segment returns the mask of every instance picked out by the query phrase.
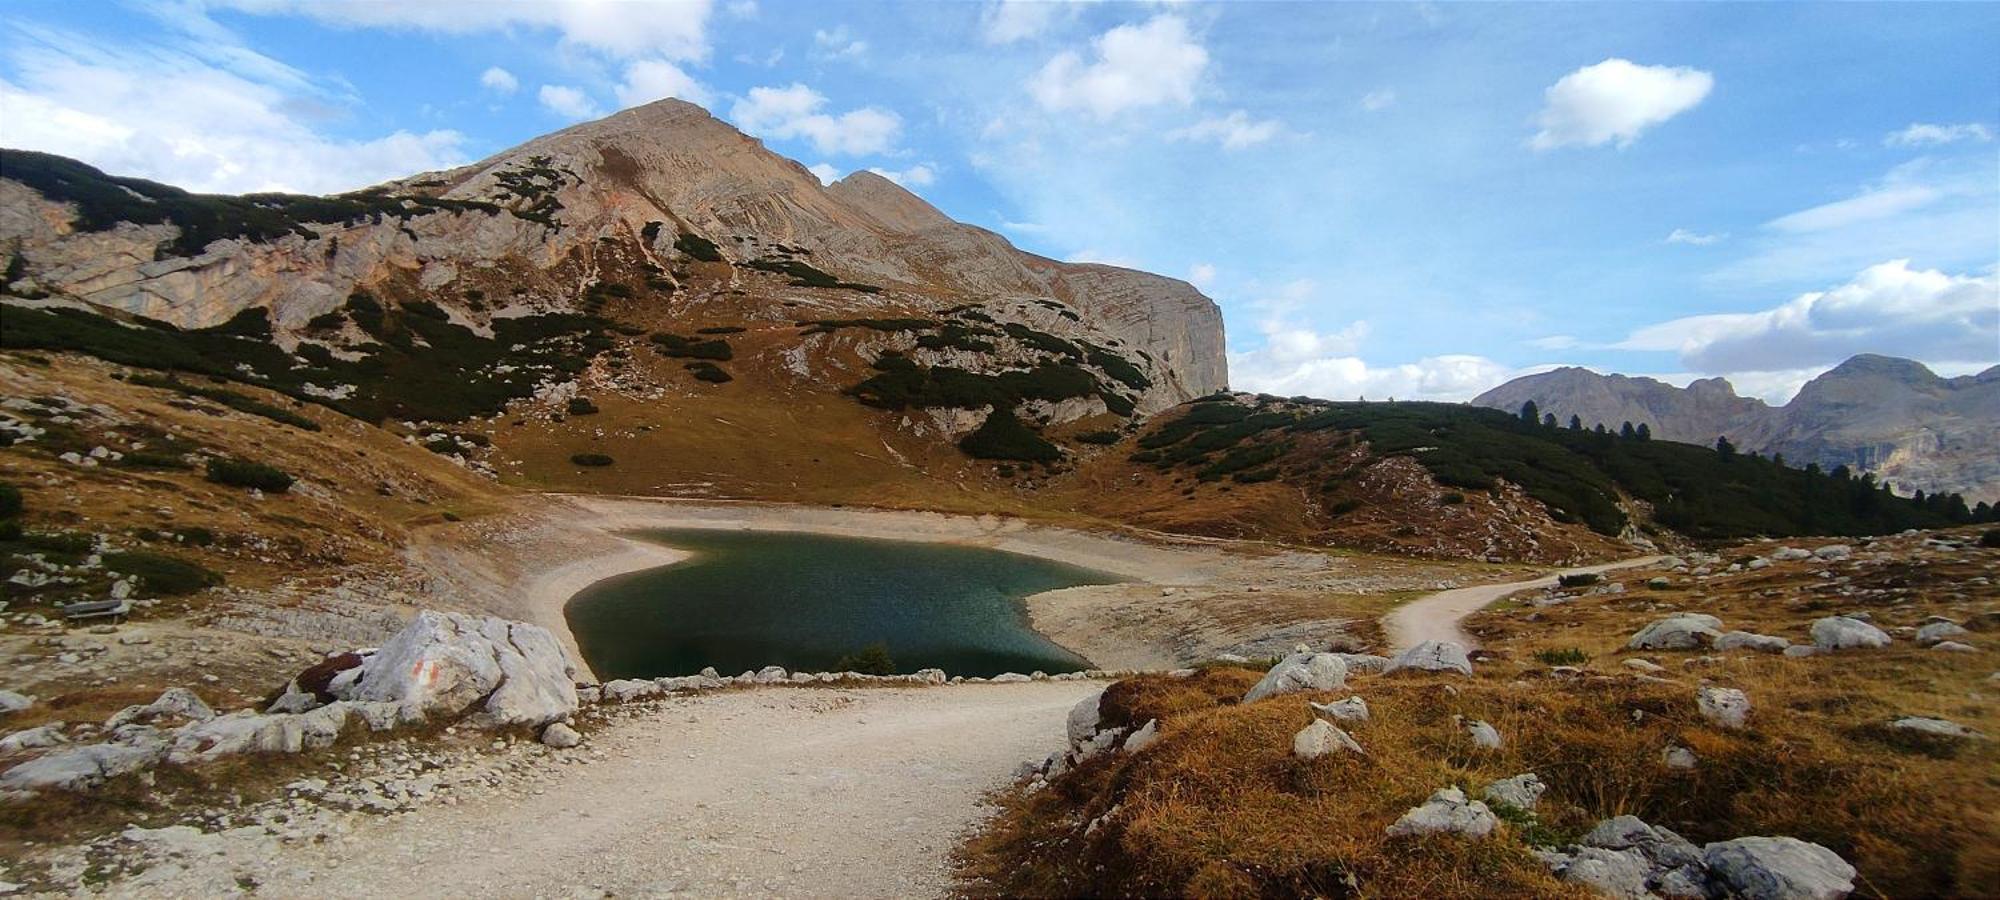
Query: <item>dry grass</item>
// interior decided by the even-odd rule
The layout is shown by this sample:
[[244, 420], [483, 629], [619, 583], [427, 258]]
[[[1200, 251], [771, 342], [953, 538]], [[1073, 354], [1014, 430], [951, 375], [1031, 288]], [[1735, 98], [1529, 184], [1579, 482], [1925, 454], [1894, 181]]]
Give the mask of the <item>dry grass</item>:
[[[1996, 663], [1989, 633], [1979, 654], [1937, 653], [1904, 641], [1887, 650], [1802, 659], [1733, 653], [1725, 663], [1681, 665], [1699, 654], [1648, 654], [1671, 668], [1667, 684], [1632, 678], [1613, 652], [1636, 627], [1662, 614], [1648, 605], [1688, 607], [1690, 598], [1643, 591], [1540, 610], [1518, 608], [1490, 613], [1480, 623], [1494, 656], [1473, 680], [1402, 675], [1351, 677], [1349, 691], [1235, 704], [1259, 673], [1228, 667], [1210, 667], [1187, 679], [1148, 675], [1112, 686], [1101, 707], [1109, 724], [1163, 723], [1159, 742], [1143, 752], [1095, 759], [1040, 791], [1007, 793], [994, 826], [967, 845], [964, 871], [972, 894], [1047, 896], [1103, 895], [1445, 897], [1560, 896], [1563, 891], [1526, 852], [1531, 843], [1561, 843], [1611, 815], [1633, 814], [1701, 843], [1753, 834], [1791, 835], [1830, 847], [1856, 866], [1861, 896], [1979, 896], [2000, 880], [2000, 741], [1930, 741], [1882, 727], [1896, 714], [1937, 715], [2000, 735], [1985, 679]], [[1538, 823], [1515, 822], [1488, 841], [1389, 839], [1383, 828], [1439, 787], [1456, 783], [1475, 797], [1490, 781], [1524, 772], [1536, 772], [1549, 786]], [[1817, 610], [1791, 609], [1768, 594], [1826, 581], [1801, 563], [1743, 579], [1743, 591], [1708, 585], [1703, 608], [1736, 625], [1798, 637]], [[1351, 692], [1367, 698], [1373, 718], [1349, 729], [1369, 754], [1300, 762], [1290, 755], [1290, 737], [1312, 719], [1304, 700], [1337, 699]], [[1930, 598], [1877, 610], [1886, 627], [1911, 624], [1934, 612], [1990, 609], [1991, 594], [1960, 588], [1958, 598], [1920, 574], [1931, 566], [1888, 566], [1883, 576]], [[1699, 716], [1693, 694], [1703, 682], [1740, 687], [1756, 705], [1747, 730], [1721, 730]], [[1581, 678], [1552, 678], [1533, 652], [1577, 646], [1593, 657]], [[1453, 715], [1487, 720], [1506, 738], [1500, 751], [1478, 752], [1453, 724]], [[1691, 748], [1701, 761], [1692, 772], [1667, 769], [1661, 754], [1675, 744]], [[2000, 557], [1937, 565], [1960, 585]]]

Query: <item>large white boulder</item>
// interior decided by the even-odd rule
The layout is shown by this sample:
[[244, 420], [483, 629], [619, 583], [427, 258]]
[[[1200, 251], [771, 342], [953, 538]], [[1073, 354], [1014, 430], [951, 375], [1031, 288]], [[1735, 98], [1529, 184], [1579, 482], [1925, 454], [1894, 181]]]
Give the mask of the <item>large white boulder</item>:
[[555, 636], [537, 625], [427, 610], [418, 614], [411, 623], [368, 658], [356, 679], [335, 691], [342, 700], [397, 703], [406, 722], [469, 714], [471, 724], [482, 727], [523, 725], [537, 727], [570, 717], [578, 706], [573, 670]]
[[1490, 783], [1483, 792], [1484, 800], [1505, 805], [1527, 812], [1535, 812], [1540, 798], [1546, 790], [1546, 785], [1536, 774], [1526, 773]]
[[33, 728], [14, 732], [0, 738], [0, 755], [9, 755], [27, 750], [49, 748], [69, 742], [63, 731], [63, 723], [56, 722]]
[[1830, 616], [1814, 621], [1809, 630], [1815, 646], [1824, 650], [1837, 650], [1887, 647], [1892, 639], [1880, 629], [1865, 621], [1845, 616]]
[[186, 688], [174, 687], [165, 690], [150, 704], [130, 706], [113, 715], [105, 723], [105, 730], [115, 730], [123, 725], [135, 723], [156, 724], [162, 720], [172, 718], [192, 722], [206, 721], [215, 717], [214, 711], [198, 696]]
[[1097, 734], [1100, 717], [1100, 705], [1104, 692], [1100, 690], [1085, 698], [1073, 706], [1067, 715], [1066, 732], [1069, 743], [1074, 746], [1089, 740]]
[[1697, 705], [1701, 714], [1711, 722], [1723, 728], [1738, 729], [1745, 727], [1751, 708], [1750, 700], [1744, 692], [1735, 688], [1703, 687], [1697, 692]]
[[13, 767], [0, 774], [0, 790], [36, 791], [54, 789], [79, 791], [92, 788], [110, 778], [152, 767], [165, 758], [166, 746], [158, 740], [144, 740], [127, 743], [103, 743], [61, 749]]
[[1764, 653], [1781, 654], [1792, 645], [1786, 638], [1736, 630], [1722, 634], [1713, 644], [1715, 650], [1724, 651], [1738, 649], [1746, 649]]
[[1453, 641], [1424, 641], [1396, 656], [1386, 668], [1385, 672], [1394, 672], [1408, 669], [1455, 672], [1470, 676], [1473, 671], [1466, 646]]
[[1246, 693], [1242, 702], [1249, 703], [1268, 697], [1297, 692], [1337, 690], [1345, 686], [1347, 664], [1337, 656], [1330, 653], [1298, 653], [1287, 657], [1272, 667], [1263, 678]]
[[1369, 717], [1369, 709], [1364, 699], [1358, 696], [1352, 696], [1347, 699], [1324, 704], [1308, 702], [1315, 715], [1333, 721], [1367, 721]]
[[179, 765], [207, 761], [222, 757], [250, 753], [300, 753], [305, 747], [305, 730], [300, 716], [289, 714], [264, 714], [251, 711], [243, 711], [188, 725], [175, 732], [167, 760]]
[[1954, 622], [1948, 621], [1934, 621], [1923, 625], [1917, 631], [1916, 640], [1919, 645], [1928, 647], [1971, 634], [1968, 630]]
[[35, 701], [33, 697], [9, 690], [0, 690], [0, 716], [26, 710], [32, 706]]
[[1721, 620], [1713, 616], [1699, 613], [1680, 613], [1654, 621], [1643, 628], [1628, 641], [1628, 649], [1640, 650], [1669, 649], [1684, 650], [1705, 648], [1721, 637]]
[[1828, 848], [1795, 838], [1754, 836], [1709, 844], [1703, 850], [1703, 860], [1715, 885], [1744, 900], [1839, 900], [1851, 894], [1856, 870]]
[[1385, 830], [1391, 836], [1454, 833], [1478, 839], [1487, 836], [1498, 825], [1498, 819], [1484, 803], [1476, 800], [1469, 801], [1458, 787], [1447, 787], [1437, 791], [1423, 804], [1408, 811]]
[[1293, 740], [1293, 754], [1300, 759], [1315, 759], [1341, 751], [1350, 752], [1359, 755], [1364, 754], [1362, 747], [1346, 732], [1323, 719], [1317, 719], [1296, 734]]

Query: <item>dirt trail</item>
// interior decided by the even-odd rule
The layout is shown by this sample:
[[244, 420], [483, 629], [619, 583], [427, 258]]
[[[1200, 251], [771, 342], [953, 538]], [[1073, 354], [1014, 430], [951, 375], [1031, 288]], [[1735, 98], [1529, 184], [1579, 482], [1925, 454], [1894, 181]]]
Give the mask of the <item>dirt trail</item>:
[[[1507, 595], [1523, 590], [1545, 587], [1556, 584], [1559, 574], [1552, 574], [1538, 578], [1516, 582], [1468, 587], [1434, 593], [1398, 607], [1383, 617], [1383, 625], [1392, 652], [1398, 652], [1426, 641], [1455, 641], [1469, 648], [1476, 647], [1478, 643], [1461, 628], [1462, 621], [1471, 614]], [[1600, 573], [1652, 564], [1665, 557], [1652, 556], [1565, 570], [1561, 573]]]
[[532, 897], [774, 896], [869, 897], [939, 896], [951, 885], [949, 856], [962, 834], [986, 815], [982, 794], [1007, 782], [1019, 763], [1061, 748], [1067, 711], [1102, 683], [1052, 682], [900, 689], [760, 689], [669, 699], [654, 713], [621, 720], [589, 736], [583, 749], [607, 756], [559, 766], [533, 790], [472, 795], [455, 805], [431, 804], [402, 815], [357, 822], [348, 837], [317, 845], [283, 846], [268, 841], [214, 858], [154, 869], [114, 890], [134, 896], [206, 896], [233, 892], [236, 874], [254, 866], [260, 894], [271, 896]]

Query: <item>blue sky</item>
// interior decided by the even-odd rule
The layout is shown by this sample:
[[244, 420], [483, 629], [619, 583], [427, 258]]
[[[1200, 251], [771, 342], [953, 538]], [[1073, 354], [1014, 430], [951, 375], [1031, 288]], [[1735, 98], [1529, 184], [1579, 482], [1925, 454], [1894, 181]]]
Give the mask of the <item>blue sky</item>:
[[74, 155], [104, 168], [204, 190], [340, 190], [475, 159], [579, 120], [670, 94], [696, 101], [828, 177], [867, 167], [888, 173], [947, 212], [1051, 257], [1129, 265], [1192, 280], [1224, 306], [1235, 386], [1288, 394], [1463, 399], [1512, 375], [1566, 363], [1673, 379], [1727, 374], [1744, 393], [1782, 400], [1806, 379], [1858, 351], [1911, 356], [1953, 375], [2000, 363], [2000, 5], [1503, 4], [587, 2], [393, 3], [293, 0], [134, 3], [9, 0], [0, 10], [0, 143]]

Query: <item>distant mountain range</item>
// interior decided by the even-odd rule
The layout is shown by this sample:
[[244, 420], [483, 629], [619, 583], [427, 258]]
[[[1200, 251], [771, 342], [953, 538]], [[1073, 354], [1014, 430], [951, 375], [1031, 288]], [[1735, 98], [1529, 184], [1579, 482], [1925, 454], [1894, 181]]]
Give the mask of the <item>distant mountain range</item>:
[[1574, 415], [1588, 427], [1601, 423], [1616, 430], [1625, 422], [1648, 425], [1656, 438], [1706, 445], [1725, 435], [1741, 450], [1783, 455], [1792, 466], [1816, 463], [1825, 470], [1842, 465], [1893, 484], [1898, 492], [1962, 493], [1968, 503], [2000, 502], [2000, 365], [1971, 376], [1944, 379], [1917, 361], [1864, 353], [1809, 381], [1789, 403], [1775, 407], [1756, 399], [1738, 396], [1727, 379], [1710, 377], [1680, 389], [1651, 378], [1600, 374], [1574, 366], [1516, 379], [1475, 397], [1473, 404], [1517, 412], [1528, 400], [1565, 423]]

